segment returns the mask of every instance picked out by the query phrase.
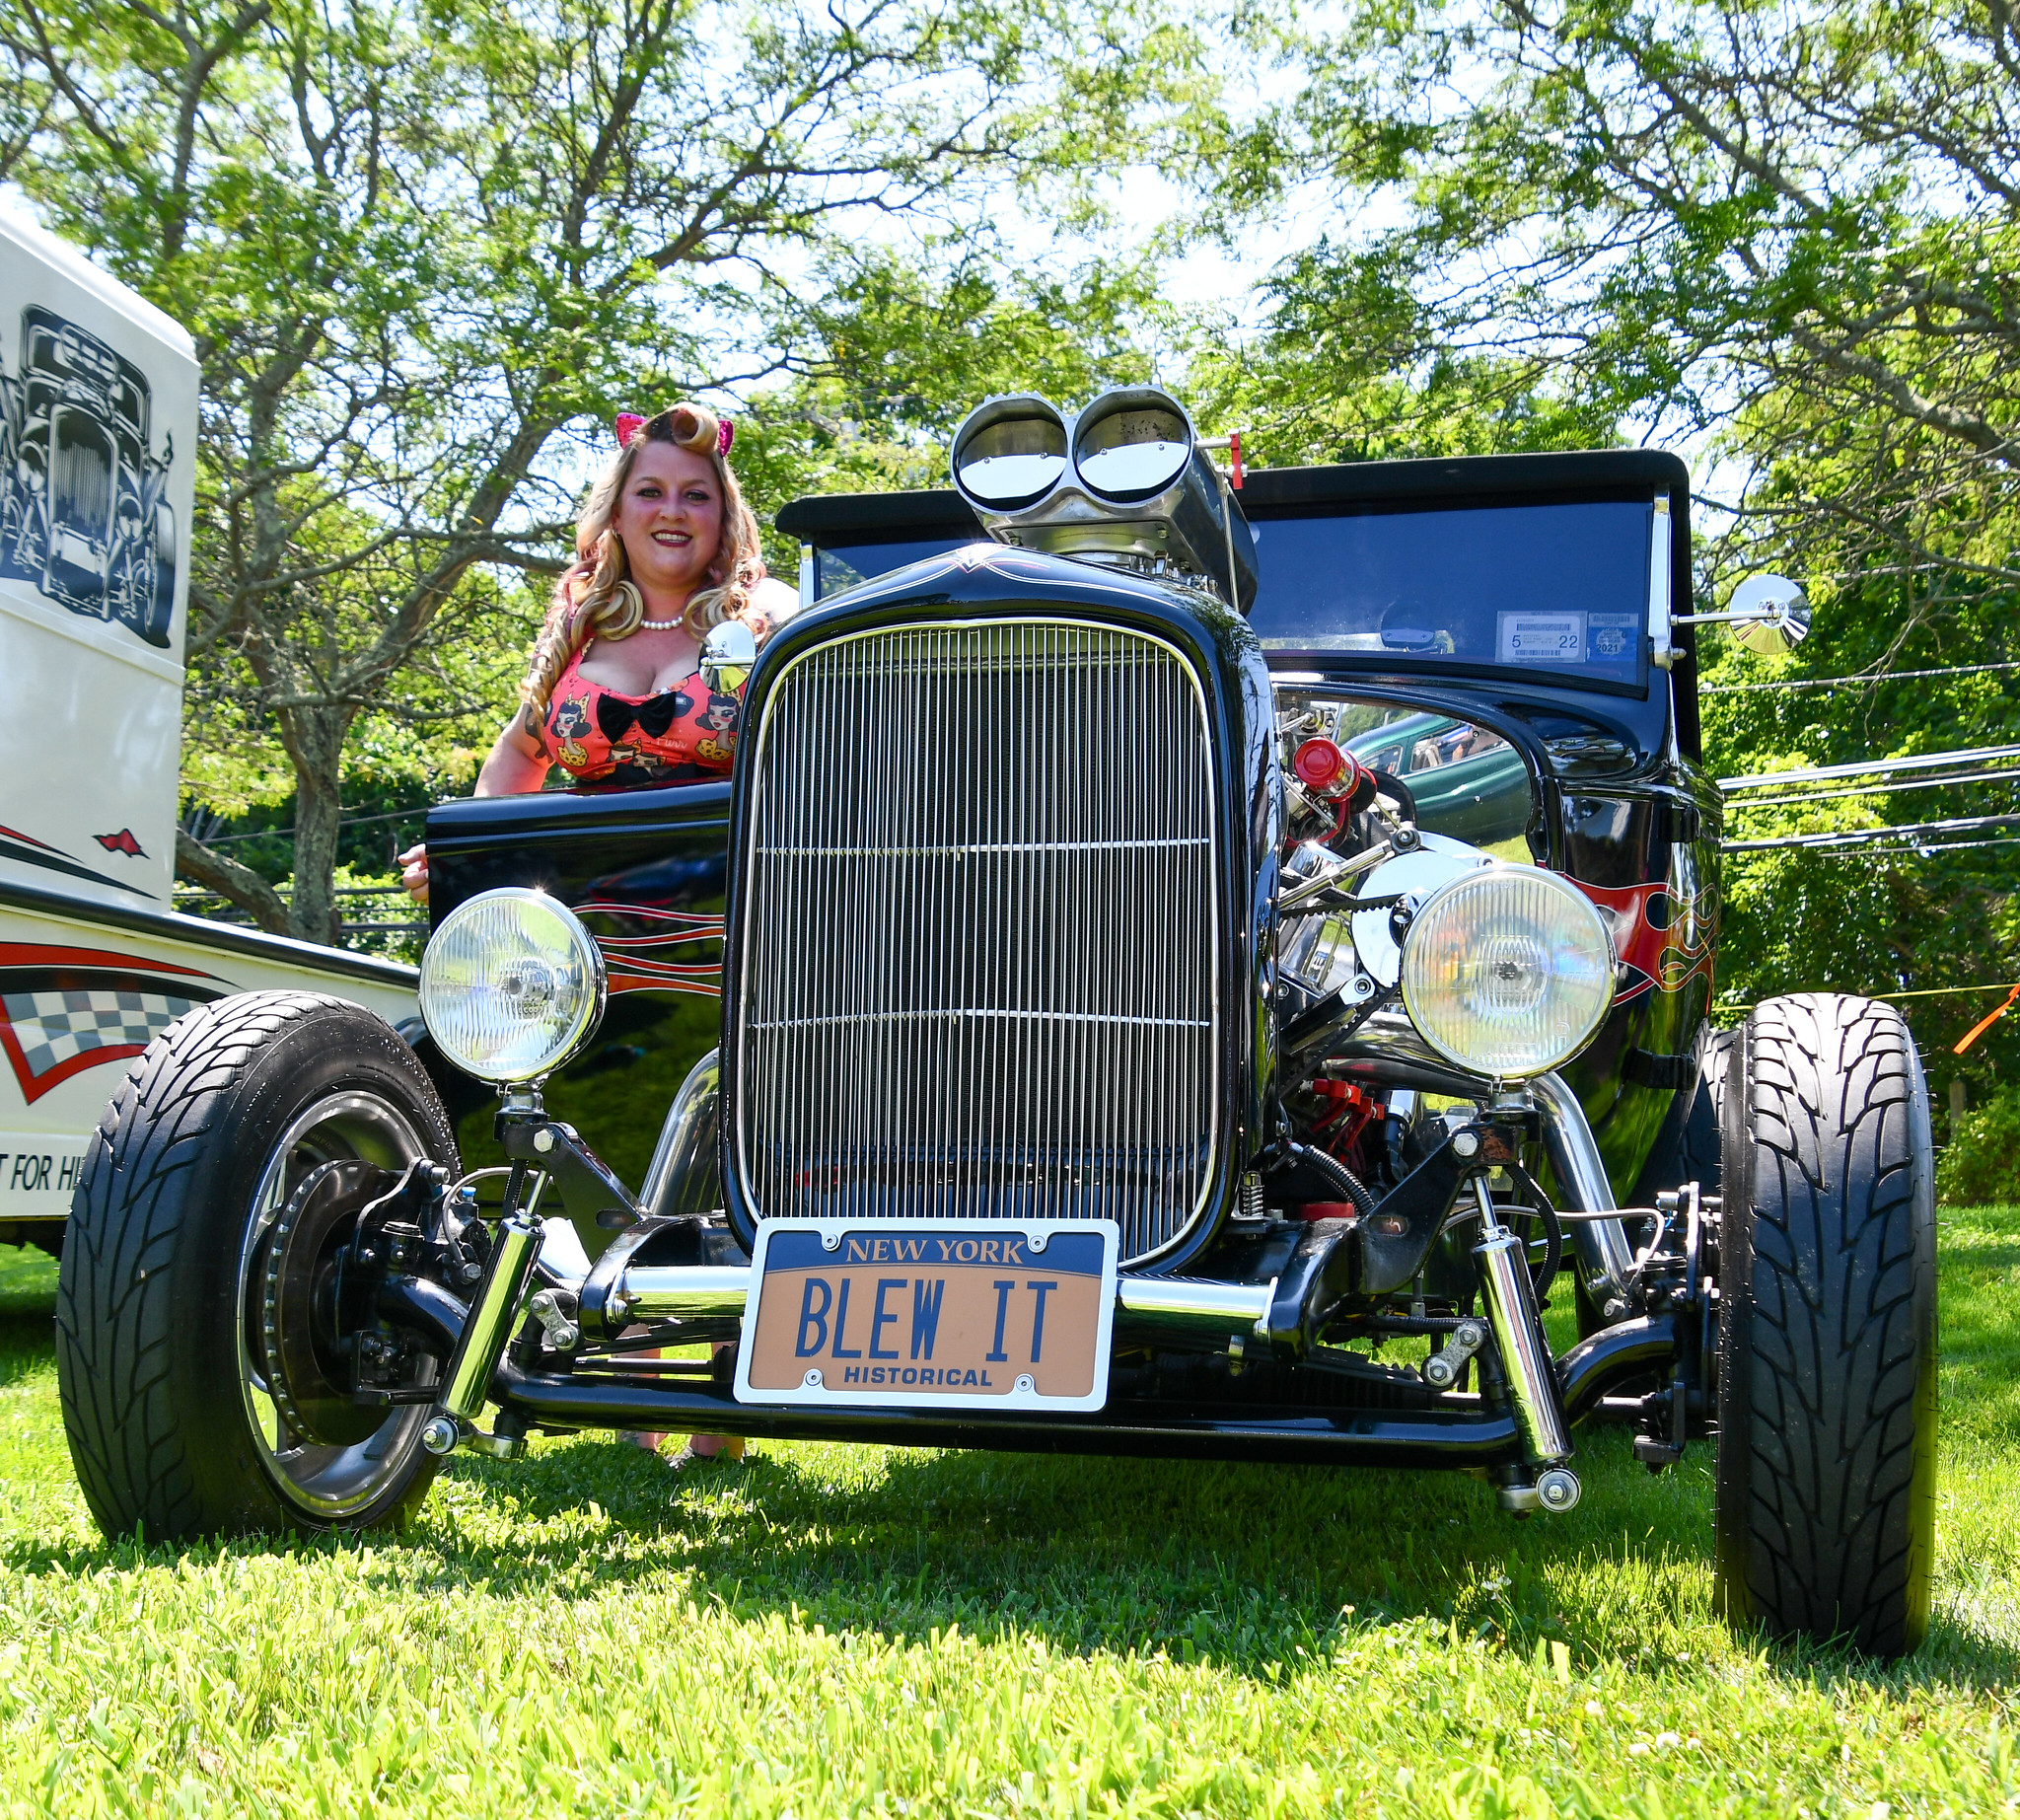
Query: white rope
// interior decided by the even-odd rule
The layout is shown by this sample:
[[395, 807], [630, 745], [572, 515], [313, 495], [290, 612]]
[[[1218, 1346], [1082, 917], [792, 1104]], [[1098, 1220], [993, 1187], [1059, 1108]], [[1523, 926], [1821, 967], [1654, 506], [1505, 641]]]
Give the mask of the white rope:
[[1992, 662], [1981, 664], [1857, 676], [1700, 687], [1697, 692], [1702, 695], [1781, 690], [1797, 691], [1850, 687], [1872, 687], [1888, 682], [2020, 670], [2020, 662]]

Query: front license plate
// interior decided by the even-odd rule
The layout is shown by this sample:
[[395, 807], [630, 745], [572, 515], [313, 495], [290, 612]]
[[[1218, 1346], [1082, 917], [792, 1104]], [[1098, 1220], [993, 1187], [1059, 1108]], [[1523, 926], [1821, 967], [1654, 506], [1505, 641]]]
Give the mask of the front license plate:
[[760, 1225], [754, 1263], [755, 1292], [745, 1310], [735, 1390], [743, 1402], [964, 1408], [1101, 1409], [1106, 1401], [1119, 1230], [1113, 1221], [997, 1223], [887, 1220], [786, 1221]]

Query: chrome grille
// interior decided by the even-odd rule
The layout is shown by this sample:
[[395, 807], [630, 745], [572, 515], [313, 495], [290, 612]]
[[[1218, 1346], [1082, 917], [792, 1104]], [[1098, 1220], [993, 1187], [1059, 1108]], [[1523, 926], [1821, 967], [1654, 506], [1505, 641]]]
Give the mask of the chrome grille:
[[1216, 973], [1213, 790], [1203, 696], [1191, 668], [1175, 648], [1142, 633], [1058, 620], [899, 626], [840, 639], [798, 657], [773, 687], [744, 754], [758, 769], [747, 824], [736, 1137], [745, 1190], [759, 1216], [1117, 1219], [1125, 1261], [1166, 1251], [1204, 1209], [1216, 1133]]

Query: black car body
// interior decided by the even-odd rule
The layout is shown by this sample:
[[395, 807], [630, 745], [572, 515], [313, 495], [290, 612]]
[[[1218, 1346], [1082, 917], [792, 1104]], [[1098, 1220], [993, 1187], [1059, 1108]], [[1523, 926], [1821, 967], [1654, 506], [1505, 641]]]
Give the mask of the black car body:
[[[1636, 972], [1572, 1076], [1622, 1195], [1631, 1194], [1686, 1073], [1693, 1043], [1709, 1011], [1717, 920], [1718, 790], [1701, 765], [1694, 628], [1677, 626], [1667, 669], [1645, 660], [1629, 680], [1410, 652], [1347, 649], [1310, 584], [1343, 569], [1340, 542], [1362, 524], [1389, 527], [1391, 560], [1453, 547], [1482, 554], [1479, 569], [1521, 560], [1532, 590], [1544, 596], [1587, 559], [1579, 519], [1592, 512], [1628, 559], [1636, 653], [1648, 650], [1650, 573], [1658, 517], [1667, 520], [1669, 612], [1692, 613], [1688, 470], [1663, 452], [1621, 451], [1252, 471], [1240, 508], [1257, 531], [1262, 587], [1249, 616], [1273, 695], [1288, 708], [1340, 700], [1400, 718], [1423, 715], [1491, 730], [1527, 771], [1522, 790], [1510, 791], [1504, 763], [1449, 803], [1420, 788], [1428, 828], [1490, 849], [1515, 848], [1586, 886], [1613, 915], [1623, 962]], [[956, 492], [802, 500], [780, 514], [780, 528], [806, 539], [817, 602], [861, 576], [883, 578], [931, 551], [973, 542], [981, 529]], [[1546, 521], [1525, 550], [1487, 555], [1504, 526]], [[1381, 745], [1380, 726], [1341, 738], [1348, 750]]]
[[[1673, 611], [1689, 613], [1688, 473], [1674, 457], [1640, 450], [1251, 472], [1241, 509], [1260, 531], [1262, 594], [1247, 620], [1188, 591], [1103, 576], [1103, 613], [1184, 631], [1210, 682], [1224, 769], [1228, 879], [1223, 883], [1228, 978], [1253, 977], [1268, 954], [1269, 830], [1256, 823], [1274, 755], [1272, 713], [1322, 702], [1362, 707], [1373, 725], [1341, 744], [1381, 747], [1380, 714], [1416, 726], [1473, 725], [1498, 744], [1453, 803], [1423, 789], [1428, 827], [1489, 849], [1512, 846], [1579, 882], [1608, 912], [1627, 974], [1604, 1029], [1569, 1072], [1623, 1204], [1653, 1204], [1639, 1181], [1679, 1099], [1697, 1083], [1693, 1046], [1709, 1012], [1718, 913], [1718, 791], [1700, 764], [1692, 629], [1680, 626], [1671, 668], [1650, 666], [1632, 687], [1473, 662], [1426, 662], [1326, 646], [1322, 629], [1300, 637], [1302, 567], [1278, 566], [1272, 533], [1281, 525], [1314, 535], [1362, 517], [1419, 520], [1430, 543], [1449, 513], [1492, 515], [1626, 505], [1652, 527], [1658, 499], [1670, 520]], [[470, 896], [506, 885], [551, 890], [587, 916], [611, 962], [613, 1006], [598, 1046], [549, 1083], [548, 1104], [583, 1123], [621, 1176], [639, 1180], [658, 1135], [658, 1113], [719, 1034], [714, 1017], [731, 846], [731, 785], [626, 792], [584, 791], [444, 803], [427, 827], [437, 918]], [[935, 612], [1005, 615], [1085, 595], [1086, 565], [991, 546], [961, 495], [953, 491], [810, 498], [782, 510], [779, 529], [803, 540], [809, 607], [766, 655], [766, 670], [815, 637], [899, 618], [923, 597]], [[620, 1130], [593, 1118], [594, 1098], [614, 1088], [628, 1101], [637, 1081], [648, 1117]], [[1250, 1095], [1266, 1090], [1267, 1057], [1241, 1056], [1238, 1071]], [[487, 1110], [465, 1127], [466, 1142], [483, 1143]], [[1258, 1018], [1230, 1027], [1229, 1043], [1251, 1042]]]
[[[1665, 1189], [1699, 1075], [1695, 1049], [1707, 1018], [1716, 928], [1716, 789], [1700, 767], [1689, 627], [1666, 670], [1650, 662], [1650, 575], [1659, 519], [1667, 518], [1669, 610], [1689, 611], [1688, 475], [1672, 456], [1629, 451], [1251, 473], [1239, 504], [1258, 532], [1262, 591], [1246, 616], [1198, 587], [992, 542], [958, 492], [807, 499], [783, 510], [779, 528], [804, 540], [806, 608], [769, 644], [746, 692], [746, 729], [762, 728], [776, 688], [810, 655], [904, 627], [1072, 625], [1163, 642], [1198, 680], [1212, 777], [1209, 939], [1190, 965], [1218, 983], [1202, 1180], [1183, 1210], [1141, 1216], [1118, 1261], [1124, 1275], [1266, 1283], [1341, 1197], [1285, 1167], [1262, 1179], [1263, 1219], [1242, 1217], [1287, 1097], [1301, 1138], [1314, 1114], [1299, 1079], [1316, 1058], [1285, 1056], [1274, 910], [1287, 827], [1279, 784], [1282, 722], [1324, 724], [1351, 751], [1394, 723], [1415, 744], [1465, 726], [1491, 747], [1473, 766], [1492, 787], [1437, 794], [1417, 765], [1431, 835], [1450, 827], [1578, 882], [1612, 926], [1623, 972], [1606, 1023], [1566, 1073], [1615, 1201], [1631, 1205], [1650, 1158]], [[761, 979], [746, 943], [766, 871], [753, 848], [754, 796], [764, 773], [747, 734], [734, 784], [640, 792], [575, 792], [443, 804], [428, 825], [436, 919], [482, 891], [533, 885], [570, 903], [595, 933], [611, 972], [612, 1009], [596, 1044], [545, 1085], [546, 1110], [574, 1122], [624, 1182], [645, 1180], [665, 1109], [707, 1050], [722, 1053], [715, 1131], [726, 1166], [684, 1209], [720, 1220], [699, 1242], [710, 1258], [747, 1259], [766, 1212], [742, 1142], [749, 1013], [779, 981]], [[1221, 1357], [1134, 1370], [1136, 1396], [1109, 1404], [1127, 1428], [1086, 1416], [1054, 1427], [972, 1414], [739, 1410], [744, 1427], [805, 1433], [923, 1434], [983, 1444], [1161, 1448], [1238, 1456], [1433, 1459], [1514, 1472], [1510, 1420], [1479, 1408], [1437, 1432], [1443, 1408], [1412, 1371], [1281, 1384], [1271, 1404], [1269, 1361], [1228, 1361]], [[1369, 649], [1308, 595], [1310, 574], [1337, 570], [1331, 544], [1346, 534], [1404, 569], [1430, 552], [1460, 553], [1455, 591], [1509, 563], [1509, 529], [1529, 537], [1530, 591], [1545, 600], [1562, 568], [1600, 540], [1613, 562], [1611, 605], [1634, 625], [1630, 654], [1597, 675], [1501, 664], [1476, 650]], [[823, 983], [901, 938], [871, 891], [809, 922], [784, 969], [819, 1017]], [[816, 761], [831, 773], [836, 826], [876, 817], [878, 805], [848, 800], [864, 752], [905, 739], [895, 704], [864, 697]], [[919, 776], [986, 775], [997, 729], [974, 724], [979, 702], [948, 698], [905, 757]], [[1038, 704], [1074, 791], [1111, 802], [1115, 833], [1132, 820], [1116, 753], [1070, 749], [1071, 694]], [[1564, 1242], [1587, 1257], [1588, 1327], [1625, 1311], [1630, 1233], [1604, 1252], [1581, 1225]], [[796, 1213], [961, 1212], [960, 1183], [926, 1193], [915, 1180], [896, 1198], [861, 1193], [795, 1199]], [[1652, 1349], [1645, 1324], [1595, 1341], [1574, 1384], [1582, 1412]], [[1096, 865], [1038, 894], [1063, 914], [1114, 916], [1134, 891], [1124, 872]], [[1370, 1188], [1394, 1190], [1436, 1146], [1424, 1119], [1361, 1149]], [[1395, 1084], [1377, 1027], [1326, 1056], [1340, 1078], [1380, 1095]], [[1421, 1053], [1405, 1071], [1420, 1096], [1465, 1085]], [[467, 1161], [485, 1149], [492, 1113], [465, 1091]], [[1555, 1180], [1577, 1164], [1560, 1153], [1541, 1181], [1572, 1205], [1597, 1197]], [[1031, 1210], [998, 1179], [974, 1188], [998, 1214]], [[1053, 1216], [1094, 1215], [1109, 1202], [1096, 1193], [1046, 1203]], [[1361, 1420], [1312, 1416], [1314, 1397], [1343, 1413], [1372, 1398]], [[964, 1065], [946, 1051], [917, 1064], [925, 1074]], [[829, 1078], [824, 1093], [859, 1092], [861, 1080]], [[984, 1091], [979, 1071], [955, 1097]]]

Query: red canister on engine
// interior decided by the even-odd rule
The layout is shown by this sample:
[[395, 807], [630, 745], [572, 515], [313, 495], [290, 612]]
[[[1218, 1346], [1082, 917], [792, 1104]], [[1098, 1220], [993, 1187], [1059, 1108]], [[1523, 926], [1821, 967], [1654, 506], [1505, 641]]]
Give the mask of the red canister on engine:
[[1292, 769], [1301, 784], [1318, 796], [1335, 802], [1359, 796], [1365, 779], [1369, 785], [1368, 796], [1372, 796], [1372, 780], [1354, 757], [1329, 738], [1315, 735], [1301, 743], [1293, 755]]

